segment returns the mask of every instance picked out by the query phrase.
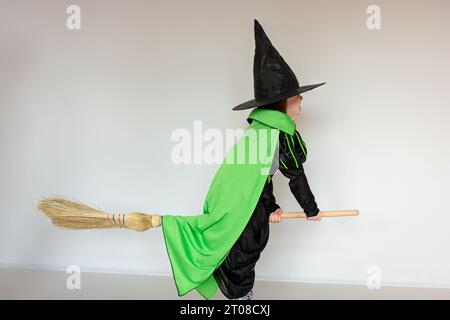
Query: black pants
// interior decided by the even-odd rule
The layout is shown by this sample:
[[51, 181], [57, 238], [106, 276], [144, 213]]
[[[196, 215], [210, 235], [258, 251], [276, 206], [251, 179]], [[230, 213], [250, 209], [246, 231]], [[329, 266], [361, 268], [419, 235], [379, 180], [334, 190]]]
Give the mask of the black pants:
[[255, 278], [255, 265], [267, 243], [269, 238], [269, 216], [274, 204], [269, 201], [273, 197], [272, 192], [272, 184], [270, 180], [270, 183], [266, 183], [262, 193], [254, 210], [250, 219], [242, 233], [235, 243], [225, 259], [218, 268], [214, 271], [213, 275], [217, 282], [222, 293], [229, 299], [238, 298], [243, 296], [249, 292], [253, 287]]

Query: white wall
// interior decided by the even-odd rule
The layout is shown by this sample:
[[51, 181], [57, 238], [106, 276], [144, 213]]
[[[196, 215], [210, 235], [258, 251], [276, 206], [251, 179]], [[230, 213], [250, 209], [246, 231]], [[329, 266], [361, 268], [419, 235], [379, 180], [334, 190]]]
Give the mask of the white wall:
[[[160, 228], [141, 234], [125, 230], [65, 231], [56, 229], [33, 207], [40, 197], [58, 194], [83, 201], [103, 209], [172, 214], [200, 214], [209, 184], [218, 165], [175, 165], [170, 161], [171, 133], [178, 128], [193, 129], [194, 120], [202, 120], [205, 128], [244, 128], [248, 111], [230, 111], [233, 106], [252, 98], [253, 18], [257, 18], [303, 84], [327, 81], [325, 86], [304, 94], [303, 113], [297, 124], [310, 152], [304, 168], [321, 210], [359, 209], [360, 217], [324, 220], [316, 224], [298, 220], [271, 226], [270, 240], [257, 266], [257, 277], [274, 279], [366, 283], [368, 265], [376, 265], [381, 269], [382, 283], [450, 286], [450, 258], [448, 252], [450, 216], [447, 205], [450, 153], [447, 140], [450, 136], [450, 94], [448, 88], [450, 42], [448, 38], [450, 2], [443, 1], [376, 1], [382, 11], [382, 30], [372, 32], [366, 28], [366, 9], [373, 1], [34, 1], [0, 0], [0, 264], [62, 267], [75, 263], [86, 269], [138, 273], [171, 274]], [[278, 174], [274, 180], [277, 200], [285, 211], [301, 210], [289, 190], [286, 179]], [[65, 27], [66, 7], [74, 2], [82, 9], [82, 30], [72, 32]]]

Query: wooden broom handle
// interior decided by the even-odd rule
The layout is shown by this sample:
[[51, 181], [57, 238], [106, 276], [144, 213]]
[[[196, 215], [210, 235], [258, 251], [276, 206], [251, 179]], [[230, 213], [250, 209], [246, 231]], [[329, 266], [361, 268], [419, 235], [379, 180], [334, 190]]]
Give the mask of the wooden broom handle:
[[[342, 210], [338, 211], [319, 211], [322, 212], [322, 217], [336, 217], [355, 216], [359, 215], [359, 211], [357, 210]], [[303, 218], [307, 217], [305, 213], [301, 212], [284, 212], [280, 215], [282, 219]], [[161, 226], [161, 216], [157, 215], [152, 215], [154, 216], [147, 215], [151, 220], [151, 226], [153, 227], [157, 227]], [[146, 230], [148, 227], [144, 229]]]
[[[357, 210], [343, 210], [339, 211], [321, 211], [322, 213], [322, 217], [338, 217], [351, 216], [355, 216], [359, 215], [359, 211]], [[301, 218], [305, 218], [307, 217], [305, 213], [301, 212], [284, 212], [280, 215], [282, 219]]]

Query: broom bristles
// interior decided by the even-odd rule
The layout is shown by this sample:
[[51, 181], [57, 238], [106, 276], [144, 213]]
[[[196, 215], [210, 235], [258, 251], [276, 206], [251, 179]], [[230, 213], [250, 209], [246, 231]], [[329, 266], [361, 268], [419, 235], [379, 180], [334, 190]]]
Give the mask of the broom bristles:
[[111, 228], [124, 227], [138, 231], [145, 231], [152, 227], [157, 227], [161, 225], [160, 216], [156, 215], [153, 216], [138, 212], [133, 212], [126, 214], [125, 224], [121, 221], [111, 221], [112, 215], [107, 212], [96, 209], [78, 201], [67, 199], [59, 197], [53, 198], [44, 198], [39, 201], [37, 208], [50, 218], [54, 225], [66, 229], [83, 229], [106, 228]]

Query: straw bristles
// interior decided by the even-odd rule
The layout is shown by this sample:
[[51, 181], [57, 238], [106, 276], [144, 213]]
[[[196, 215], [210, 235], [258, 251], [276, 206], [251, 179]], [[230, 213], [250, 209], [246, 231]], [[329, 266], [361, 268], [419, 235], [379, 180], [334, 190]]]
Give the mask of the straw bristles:
[[107, 212], [101, 211], [80, 202], [73, 200], [65, 199], [61, 197], [49, 198], [51, 199], [44, 198], [40, 200], [37, 208], [49, 217], [54, 225], [67, 229], [82, 229], [105, 228], [112, 228], [123, 227], [138, 231], [144, 231], [153, 227], [157, 227], [161, 225], [161, 220], [159, 215], [149, 215], [138, 212], [132, 212], [125, 215], [125, 219], [117, 219], [117, 214], [115, 219], [112, 219], [112, 214]]

